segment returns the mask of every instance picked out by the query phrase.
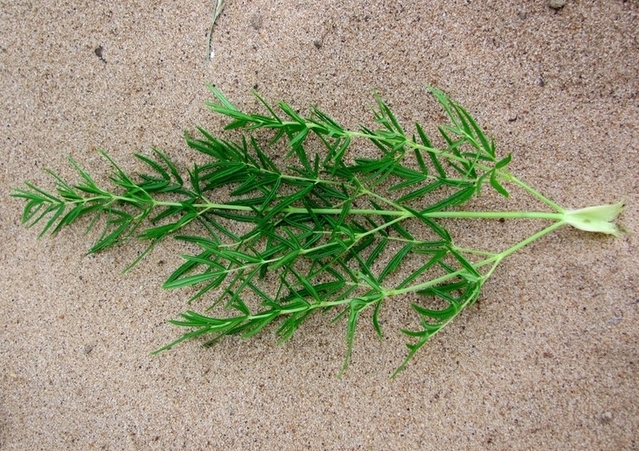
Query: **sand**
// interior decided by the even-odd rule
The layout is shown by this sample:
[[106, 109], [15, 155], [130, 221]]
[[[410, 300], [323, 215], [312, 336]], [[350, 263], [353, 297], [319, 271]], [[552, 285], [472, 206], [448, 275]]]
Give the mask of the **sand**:
[[[568, 0], [562, 9], [553, 9], [544, 1], [301, 1], [229, 0], [213, 34], [211, 63], [204, 57], [213, 1], [0, 1], [0, 242], [0, 308], [3, 314], [0, 338], [0, 450], [237, 450], [362, 449], [639, 450], [639, 352], [638, 187], [639, 155], [639, 4], [633, 0]], [[20, 225], [22, 202], [8, 195], [25, 180], [52, 188], [44, 167], [73, 178], [69, 155], [102, 180], [109, 171], [96, 149], [103, 148], [127, 170], [140, 169], [131, 154], [159, 147], [186, 168], [195, 156], [184, 144], [183, 133], [199, 124], [221, 134], [223, 121], [206, 110], [207, 83], [213, 83], [239, 106], [254, 109], [253, 88], [272, 101], [285, 100], [304, 112], [314, 103], [348, 126], [371, 122], [374, 88], [385, 98], [408, 129], [415, 120], [430, 125], [442, 115], [424, 85], [436, 85], [468, 108], [495, 139], [502, 155], [513, 153], [512, 171], [564, 207], [574, 208], [626, 200], [627, 207], [620, 220], [630, 233], [618, 239], [563, 228], [505, 260], [485, 286], [480, 301], [428, 344], [396, 379], [388, 378], [406, 353], [398, 329], [404, 317], [389, 306], [383, 325], [389, 338], [379, 341], [368, 321], [361, 323], [351, 364], [343, 378], [337, 378], [344, 354], [344, 323], [330, 325], [328, 316], [313, 317], [288, 343], [278, 346], [272, 329], [250, 340], [229, 339], [208, 350], [189, 342], [156, 357], [149, 353], [180, 333], [165, 321], [185, 310], [186, 294], [162, 289], [161, 284], [180, 262], [181, 244], [167, 240], [130, 273], [120, 273], [144, 248], [135, 243], [92, 255], [85, 254], [98, 234], [76, 227], [37, 240], [38, 229], [27, 229]], [[536, 231], [538, 222], [518, 222], [450, 225], [456, 234], [471, 233], [489, 247]], [[525, 195], [513, 195], [509, 209], [536, 208]]]

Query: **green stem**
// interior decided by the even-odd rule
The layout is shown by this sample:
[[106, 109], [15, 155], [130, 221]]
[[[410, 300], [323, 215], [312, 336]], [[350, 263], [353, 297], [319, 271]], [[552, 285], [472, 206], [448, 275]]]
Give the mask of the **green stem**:
[[505, 180], [513, 183], [520, 187], [558, 212], [563, 214], [566, 210], [527, 184], [511, 174], [505, 170], [501, 170], [497, 172], [499, 177]]
[[[495, 268], [503, 259], [540, 238], [565, 225], [565, 221], [558, 221], [525, 239], [502, 252], [489, 257], [485, 259], [473, 264], [474, 269], [478, 269], [492, 263], [493, 265], [489, 271], [481, 277], [486, 281]], [[385, 291], [385, 295], [392, 296], [424, 290], [443, 283], [449, 280], [460, 276], [466, 272], [465, 268], [431, 280], [418, 284], [399, 289]]]
[[[423, 216], [430, 218], [441, 218], [460, 219], [464, 218], [473, 219], [529, 219], [562, 220], [564, 216], [563, 213], [557, 213], [533, 211], [503, 211], [499, 212], [481, 211], [434, 211], [432, 212], [424, 212]], [[402, 211], [390, 210], [364, 209], [350, 209], [348, 214], [357, 215], [371, 215], [390, 216], [406, 218], [411, 217], [410, 213]], [[254, 209], [248, 206], [228, 204], [205, 203], [203, 204], [194, 204], [191, 206], [197, 209], [216, 210], [232, 210], [239, 211], [254, 212]], [[342, 209], [334, 208], [315, 208], [311, 210], [318, 215], [341, 215]], [[289, 207], [281, 211], [286, 214], [303, 214], [308, 213], [308, 209], [300, 207]], [[181, 203], [173, 202], [156, 201], [155, 206], [176, 207], [181, 206]]]
[[[548, 204], [557, 209], [559, 213], [535, 211], [437, 211], [421, 213], [426, 217], [438, 219], [529, 219], [562, 220], [564, 216], [562, 208], [554, 204]], [[196, 209], [208, 211], [213, 210], [224, 210], [254, 212], [253, 207], [238, 205], [207, 202], [205, 203], [195, 203], [190, 206]], [[368, 209], [350, 209], [348, 214], [357, 215], [374, 215], [407, 218], [412, 215], [404, 211]], [[80, 200], [67, 202], [69, 205], [107, 200], [111, 203], [118, 201], [130, 204], [131, 199], [115, 195], [109, 196], [97, 196]], [[313, 208], [313, 212], [320, 215], [341, 215], [342, 209], [337, 208]], [[154, 207], [183, 207], [182, 203], [176, 202], [151, 200], [150, 204]], [[309, 212], [306, 208], [297, 207], [289, 207], [281, 211], [286, 214], [304, 214]]]
[[[488, 211], [480, 211], [476, 212], [470, 211], [435, 211], [431, 212], [424, 212], [422, 215], [429, 218], [443, 218], [460, 219], [464, 218], [475, 219], [533, 219], [560, 220], [564, 217], [561, 213], [513, 211], [492, 212]], [[348, 214], [361, 215], [377, 215], [386, 216], [411, 217], [410, 213], [406, 213], [401, 211], [369, 209], [351, 209]], [[341, 209], [312, 209], [316, 214], [335, 215], [341, 214]], [[309, 212], [303, 208], [290, 207], [285, 211], [292, 214]]]

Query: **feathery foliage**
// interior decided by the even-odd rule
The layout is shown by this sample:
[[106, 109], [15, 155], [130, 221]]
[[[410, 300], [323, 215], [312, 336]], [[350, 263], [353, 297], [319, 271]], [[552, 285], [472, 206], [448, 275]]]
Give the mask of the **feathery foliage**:
[[[225, 129], [239, 132], [237, 141], [218, 138], [200, 127], [198, 137], [186, 135], [187, 146], [205, 155], [208, 161], [182, 173], [168, 156], [155, 148], [152, 156], [135, 155], [149, 171], [135, 176], [125, 173], [106, 153], [102, 153], [112, 166], [111, 188], [103, 188], [71, 158], [81, 180], [74, 184], [49, 171], [56, 183], [55, 193], [29, 183], [11, 194], [26, 201], [22, 221], [30, 225], [44, 223], [41, 234], [54, 233], [86, 216], [92, 216], [89, 227], [101, 224], [104, 230], [89, 252], [101, 251], [134, 236], [148, 243], [147, 252], [168, 236], [196, 245], [200, 252], [187, 256], [163, 285], [167, 289], [190, 287], [194, 293], [189, 303], [201, 298], [209, 299], [208, 307], [201, 311], [189, 310], [171, 324], [189, 329], [181, 337], [155, 352], [166, 350], [184, 340], [206, 335], [207, 346], [228, 335], [252, 336], [273, 325], [280, 340], [285, 342], [312, 313], [330, 312], [334, 321], [345, 321], [347, 350], [342, 373], [348, 365], [360, 316], [368, 310], [374, 329], [382, 336], [380, 317], [384, 306], [414, 300], [410, 305], [416, 321], [401, 331], [407, 336], [408, 355], [393, 375], [397, 374], [425, 343], [480, 297], [481, 288], [504, 257], [565, 224], [592, 231], [619, 234], [612, 221], [621, 209], [621, 203], [567, 212], [506, 170], [512, 155], [498, 156], [494, 142], [487, 137], [468, 111], [437, 89], [429, 88], [451, 121], [437, 128], [442, 146], [435, 146], [421, 125], [416, 123], [414, 136], [406, 133], [387, 104], [376, 95], [375, 126], [348, 130], [316, 107], [305, 118], [284, 102], [274, 106], [255, 93], [265, 112], [249, 113], [236, 108], [216, 87], [210, 87], [215, 99], [207, 106], [230, 120]], [[529, 218], [546, 220], [551, 224], [502, 252], [459, 248], [441, 218]], [[488, 212], [464, 211], [459, 207], [486, 188], [508, 198], [508, 184], [522, 188], [548, 206], [551, 212]], [[273, 130], [271, 142], [263, 143], [254, 135], [256, 130]], [[368, 143], [371, 156], [360, 156], [353, 143]], [[278, 146], [288, 149], [285, 158], [276, 158]]]

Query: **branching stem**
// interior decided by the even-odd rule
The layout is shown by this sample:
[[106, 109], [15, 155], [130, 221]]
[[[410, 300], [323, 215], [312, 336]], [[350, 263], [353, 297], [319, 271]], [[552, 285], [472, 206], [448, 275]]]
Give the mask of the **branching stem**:
[[[207, 297], [214, 298], [202, 314], [189, 309], [171, 323], [189, 330], [179, 338], [155, 352], [164, 351], [185, 340], [209, 336], [208, 345], [230, 334], [249, 338], [275, 323], [280, 341], [287, 340], [314, 311], [335, 312], [334, 321], [346, 321], [347, 351], [342, 373], [348, 365], [361, 312], [371, 309], [373, 327], [381, 337], [380, 311], [392, 299], [393, 310], [407, 306], [416, 319], [417, 329], [400, 329], [409, 339], [407, 357], [393, 375], [401, 371], [418, 350], [480, 296], [481, 288], [504, 258], [566, 224], [583, 230], [618, 235], [620, 231], [612, 222], [621, 211], [622, 203], [567, 211], [506, 170], [512, 156], [498, 157], [493, 143], [465, 109], [436, 89], [430, 89], [451, 122], [437, 127], [443, 146], [435, 146], [418, 123], [414, 136], [407, 135], [386, 103], [376, 96], [375, 128], [346, 129], [321, 110], [313, 107], [311, 117], [304, 117], [285, 102], [274, 107], [255, 94], [268, 113], [257, 114], [240, 111], [218, 89], [211, 87], [215, 100], [208, 107], [231, 120], [226, 128], [241, 132], [239, 141], [225, 141], [200, 128], [201, 138], [186, 137], [188, 146], [206, 156], [208, 163], [191, 167], [185, 178], [168, 156], [154, 148], [154, 158], [135, 154], [150, 172], [129, 176], [104, 152], [114, 170], [111, 179], [115, 189], [101, 188], [75, 161], [71, 160], [82, 181], [73, 185], [54, 173], [55, 194], [29, 183], [11, 194], [26, 201], [22, 221], [32, 226], [47, 218], [42, 233], [55, 233], [86, 215], [93, 217], [88, 228], [101, 221], [105, 228], [90, 252], [96, 252], [124, 242], [134, 234], [151, 244], [133, 264], [137, 264], [158, 242], [172, 235], [199, 248], [199, 253], [184, 256], [184, 261], [162, 285], [168, 289], [191, 287], [197, 290], [188, 302]], [[445, 219], [534, 219], [552, 224], [500, 252], [456, 246]], [[473, 211], [462, 208], [468, 200], [488, 189], [508, 198], [508, 188], [518, 187], [554, 211]], [[272, 158], [252, 132], [259, 128], [276, 132], [268, 147], [284, 139], [289, 150], [284, 166]], [[377, 157], [347, 156], [352, 141], [367, 142]], [[320, 150], [309, 154], [311, 134]], [[220, 189], [229, 195], [228, 201], [216, 201]]]

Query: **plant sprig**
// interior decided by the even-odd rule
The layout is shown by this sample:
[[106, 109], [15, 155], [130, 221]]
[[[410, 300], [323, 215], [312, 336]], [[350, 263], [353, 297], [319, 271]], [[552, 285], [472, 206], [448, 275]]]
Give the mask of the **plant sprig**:
[[[114, 169], [110, 179], [115, 188], [100, 188], [91, 176], [71, 159], [81, 181], [73, 184], [49, 170], [56, 183], [55, 194], [30, 183], [10, 195], [26, 200], [22, 221], [30, 226], [45, 221], [41, 234], [54, 233], [86, 216], [92, 216], [89, 227], [102, 222], [104, 230], [89, 252], [104, 250], [135, 236], [150, 244], [134, 265], [157, 243], [170, 235], [197, 246], [201, 251], [184, 257], [184, 263], [164, 282], [164, 289], [189, 288], [196, 290], [189, 303], [204, 297], [211, 299], [206, 310], [189, 310], [170, 323], [190, 329], [173, 342], [154, 352], [160, 352], [188, 339], [207, 335], [207, 346], [228, 335], [252, 336], [275, 323], [280, 342], [289, 339], [305, 320], [315, 312], [332, 312], [333, 321], [345, 321], [347, 350], [342, 373], [348, 365], [361, 313], [370, 310], [373, 328], [382, 337], [380, 317], [384, 304], [403, 304], [408, 298], [416, 322], [401, 330], [409, 338], [407, 356], [393, 375], [401, 371], [420, 348], [464, 310], [477, 301], [483, 285], [503, 258], [567, 223], [583, 230], [619, 235], [619, 230], [612, 222], [622, 209], [621, 203], [575, 210], [564, 209], [507, 171], [511, 156], [498, 157], [494, 141], [488, 138], [468, 111], [437, 89], [429, 88], [451, 121], [438, 127], [442, 144], [436, 147], [418, 122], [413, 135], [407, 134], [387, 104], [376, 95], [375, 126], [348, 130], [315, 106], [306, 118], [283, 101], [275, 107], [255, 93], [265, 112], [251, 114], [236, 107], [216, 87], [210, 87], [214, 97], [208, 108], [230, 119], [226, 129], [241, 133], [239, 140], [221, 139], [200, 128], [198, 138], [186, 134], [187, 145], [209, 159], [182, 174], [168, 156], [155, 148], [153, 156], [134, 155], [149, 171], [135, 176], [128, 175], [106, 153], [102, 152]], [[442, 220], [446, 218], [529, 218], [550, 221], [550, 225], [500, 252], [458, 247]], [[522, 188], [551, 209], [545, 212], [489, 212], [461, 210], [461, 206], [487, 187], [508, 198], [508, 184]], [[354, 142], [368, 142], [375, 157], [357, 155], [352, 146]], [[274, 130], [272, 139], [264, 144], [253, 133], [258, 130]], [[276, 157], [281, 142], [288, 151], [284, 158]], [[198, 233], [185, 226], [199, 223]]]

